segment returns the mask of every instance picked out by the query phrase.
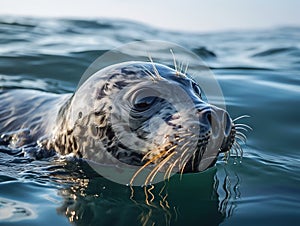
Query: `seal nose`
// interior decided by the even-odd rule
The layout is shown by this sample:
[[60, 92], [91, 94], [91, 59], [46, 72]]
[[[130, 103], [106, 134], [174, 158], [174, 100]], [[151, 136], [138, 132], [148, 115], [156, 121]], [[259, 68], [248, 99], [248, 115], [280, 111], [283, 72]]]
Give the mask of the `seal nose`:
[[211, 133], [212, 136], [216, 138], [217, 137], [221, 138], [228, 137], [231, 131], [232, 126], [232, 122], [230, 117], [228, 113], [224, 110], [214, 106], [210, 106], [204, 109], [200, 110], [199, 111], [200, 132], [201, 136], [202, 135], [209, 133]]

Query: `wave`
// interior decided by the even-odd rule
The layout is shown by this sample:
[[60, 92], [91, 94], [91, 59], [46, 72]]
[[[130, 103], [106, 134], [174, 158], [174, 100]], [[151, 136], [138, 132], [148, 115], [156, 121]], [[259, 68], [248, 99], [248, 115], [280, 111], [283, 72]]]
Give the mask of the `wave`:
[[193, 49], [193, 52], [197, 54], [199, 56], [205, 58], [214, 58], [218, 56], [214, 53], [215, 52], [209, 50], [205, 47], [200, 47]]
[[276, 55], [283, 54], [298, 52], [299, 55], [300, 53], [300, 49], [295, 47], [283, 47], [281, 48], [272, 48], [256, 53], [251, 56], [254, 57], [263, 57]]

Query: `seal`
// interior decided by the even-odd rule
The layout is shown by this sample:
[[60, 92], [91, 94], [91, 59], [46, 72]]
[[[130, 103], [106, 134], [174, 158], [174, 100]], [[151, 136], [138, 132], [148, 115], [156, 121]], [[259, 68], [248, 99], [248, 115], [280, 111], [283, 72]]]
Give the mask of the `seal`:
[[188, 74], [183, 73], [161, 64], [150, 62], [131, 61], [112, 65], [100, 70], [87, 79], [73, 94], [53, 94], [35, 90], [4, 90], [0, 91], [1, 100], [0, 105], [0, 133], [4, 133], [1, 138], [15, 147], [35, 143], [47, 150], [53, 150], [61, 155], [72, 154], [77, 157], [97, 161], [108, 162], [112, 159], [117, 160], [125, 164], [143, 167], [155, 165], [156, 170], [162, 170], [163, 166], [169, 174], [175, 166], [182, 173], [202, 171], [215, 164], [219, 153], [228, 152], [236, 142], [236, 131], [235, 126], [227, 111], [207, 103], [203, 100], [201, 88]]

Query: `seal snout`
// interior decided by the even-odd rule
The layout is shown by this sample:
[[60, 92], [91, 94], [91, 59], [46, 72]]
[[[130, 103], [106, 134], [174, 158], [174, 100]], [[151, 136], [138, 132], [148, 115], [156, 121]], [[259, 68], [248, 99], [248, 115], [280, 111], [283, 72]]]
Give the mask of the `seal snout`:
[[200, 140], [204, 138], [209, 138], [209, 140], [219, 145], [220, 152], [225, 152], [229, 151], [231, 147], [234, 142], [235, 136], [235, 128], [231, 118], [227, 111], [217, 107], [210, 105], [205, 108], [198, 111], [200, 127], [200, 131], [199, 138]]
[[203, 109], [198, 109], [197, 113], [199, 118], [200, 128], [200, 134], [202, 133], [209, 132], [207, 131], [212, 132], [214, 136], [217, 136], [220, 132], [224, 133], [224, 135], [228, 135], [230, 133], [231, 127], [231, 119], [228, 113], [224, 110], [214, 106], [210, 105], [209, 106]]

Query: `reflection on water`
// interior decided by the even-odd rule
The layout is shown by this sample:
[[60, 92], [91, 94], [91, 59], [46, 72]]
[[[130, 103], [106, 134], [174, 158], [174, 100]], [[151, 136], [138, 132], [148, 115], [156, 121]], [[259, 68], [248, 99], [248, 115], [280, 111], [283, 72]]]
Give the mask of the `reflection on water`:
[[30, 204], [21, 202], [13, 200], [5, 199], [1, 198], [0, 201], [0, 221], [4, 222], [6, 221], [8, 222], [21, 221], [29, 219], [34, 219], [38, 216], [37, 215], [34, 210], [37, 206]]
[[[102, 177], [92, 170], [87, 163], [80, 161], [68, 161], [56, 158], [40, 161], [25, 158], [21, 161], [15, 161], [21, 157], [11, 153], [11, 162], [16, 162], [14, 171], [23, 182], [22, 186], [16, 180], [10, 181], [12, 177], [2, 177], [1, 190], [7, 190], [0, 195], [7, 199], [1, 199], [0, 216], [3, 216], [1, 221], [13, 226], [15, 222], [36, 222], [36, 219], [41, 219], [43, 215], [49, 211], [49, 201], [59, 215], [65, 216], [68, 221], [80, 225], [128, 225], [128, 221], [132, 225], [197, 225], [200, 221], [202, 225], [219, 225], [225, 218], [233, 214], [234, 208], [232, 201], [239, 197], [238, 180], [234, 181], [232, 173], [227, 170], [225, 165], [218, 165], [218, 169], [214, 168], [198, 174], [175, 175], [168, 181], [159, 183], [154, 186], [142, 187], [130, 187], [112, 182]], [[35, 204], [28, 203], [27, 195], [35, 197]], [[23, 186], [23, 193], [15, 196]], [[45, 195], [46, 190], [48, 194], [57, 193], [50, 195]], [[8, 203], [7, 198], [12, 198]]]
[[[172, 177], [169, 182], [162, 182], [154, 186], [142, 187], [129, 187], [111, 182], [88, 170], [88, 166], [84, 164], [77, 169], [85, 173], [80, 176], [75, 178], [64, 178], [73, 183], [71, 186], [59, 190], [59, 194], [64, 198], [63, 204], [58, 209], [59, 213], [66, 216], [70, 222], [74, 222], [78, 225], [106, 225], [110, 224], [115, 225], [126, 225], [126, 222], [132, 222], [132, 225], [184, 225], [182, 224], [194, 225], [198, 224], [202, 221], [202, 225], [219, 225], [226, 216], [228, 208], [232, 213], [233, 209], [228, 207], [230, 205], [229, 200], [231, 191], [235, 191], [231, 187], [227, 176], [225, 181], [219, 181], [216, 169], [212, 169], [197, 175], [185, 175], [181, 180], [179, 175]], [[222, 199], [218, 193], [221, 191], [226, 194]], [[194, 183], [190, 184], [191, 179]]]
[[[216, 179], [216, 184], [219, 186], [216, 186], [217, 192], [219, 196], [219, 211], [227, 218], [232, 216], [233, 215], [236, 208], [237, 207], [236, 202], [240, 197], [241, 199], [241, 192], [239, 188], [240, 186], [240, 180], [237, 172], [231, 171], [230, 171], [225, 167], [223, 165], [222, 169], [218, 170], [217, 172]], [[217, 178], [222, 178], [222, 181], [219, 181]], [[223, 182], [220, 184], [218, 183]]]

